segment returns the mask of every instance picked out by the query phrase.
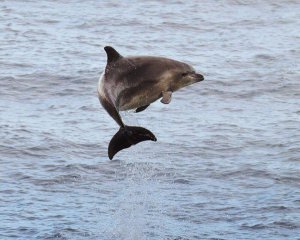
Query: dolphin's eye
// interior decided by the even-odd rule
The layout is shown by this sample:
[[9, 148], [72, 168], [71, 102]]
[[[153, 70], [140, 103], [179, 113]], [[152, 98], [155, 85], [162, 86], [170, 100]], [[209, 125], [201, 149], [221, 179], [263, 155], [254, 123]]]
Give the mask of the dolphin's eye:
[[182, 73], [181, 76], [184, 77], [188, 75], [188, 72], [184, 72], [186, 73]]

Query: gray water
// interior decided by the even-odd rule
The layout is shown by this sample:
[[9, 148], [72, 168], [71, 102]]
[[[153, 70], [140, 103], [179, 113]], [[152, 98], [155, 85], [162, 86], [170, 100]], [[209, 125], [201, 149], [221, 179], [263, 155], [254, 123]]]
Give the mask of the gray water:
[[[172, 240], [207, 239], [300, 239], [300, 30], [300, 2], [296, 0], [276, 1], [235, 0], [213, 1], [133, 1], [129, 3], [112, 1], [31, 1], [1, 0], [0, 5], [0, 228], [0, 239], [93, 239], [116, 240], [165, 239]], [[121, 152], [110, 162], [107, 156], [107, 145], [118, 127], [99, 104], [96, 92], [97, 82], [106, 62], [106, 55], [102, 48], [112, 44], [122, 55], [147, 55], [164, 56], [187, 62], [204, 74], [205, 80], [175, 93], [169, 106], [157, 102], [141, 113], [123, 113], [124, 123], [143, 126], [154, 132], [159, 142], [144, 142]]]

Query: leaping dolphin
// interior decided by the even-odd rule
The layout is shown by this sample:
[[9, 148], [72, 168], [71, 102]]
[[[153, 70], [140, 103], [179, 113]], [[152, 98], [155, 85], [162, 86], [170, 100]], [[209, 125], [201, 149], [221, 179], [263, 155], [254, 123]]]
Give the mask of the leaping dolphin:
[[119, 131], [114, 135], [109, 144], [108, 151], [109, 158], [112, 159], [116, 153], [123, 149], [127, 148], [140, 142], [148, 140], [157, 141], [155, 135], [150, 131], [142, 127], [128, 126], [124, 124], [118, 111], [124, 111], [134, 109], [138, 112], [145, 110], [150, 104], [161, 98], [162, 103], [167, 104], [171, 102], [172, 93], [184, 87], [205, 79], [201, 74], [196, 73], [193, 67], [185, 63], [163, 57], [145, 56], [122, 57], [112, 46], [106, 46], [104, 49], [107, 55], [107, 64], [103, 73], [99, 80], [98, 87], [98, 97], [102, 106], [117, 123], [120, 127]]

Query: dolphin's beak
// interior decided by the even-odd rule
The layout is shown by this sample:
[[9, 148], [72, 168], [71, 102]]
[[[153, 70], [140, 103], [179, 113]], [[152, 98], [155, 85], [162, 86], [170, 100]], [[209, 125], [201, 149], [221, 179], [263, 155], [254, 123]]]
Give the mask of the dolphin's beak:
[[199, 82], [204, 80], [204, 76], [198, 73], [194, 73], [193, 76], [196, 80], [198, 82]]

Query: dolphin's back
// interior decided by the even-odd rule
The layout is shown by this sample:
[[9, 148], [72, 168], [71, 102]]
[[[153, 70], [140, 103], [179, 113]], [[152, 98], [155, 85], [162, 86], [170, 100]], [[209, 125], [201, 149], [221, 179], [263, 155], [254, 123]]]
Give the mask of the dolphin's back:
[[184, 63], [166, 58], [161, 57], [143, 56], [139, 56], [137, 57], [129, 57], [121, 59], [111, 67], [115, 70], [113, 71], [109, 71], [108, 77], [111, 81], [120, 82], [124, 85], [128, 84], [129, 86], [133, 86], [137, 84], [142, 81], [151, 81], [156, 80], [163, 74], [167, 71], [178, 71], [183, 70], [181, 71], [189, 70], [190, 66]]

